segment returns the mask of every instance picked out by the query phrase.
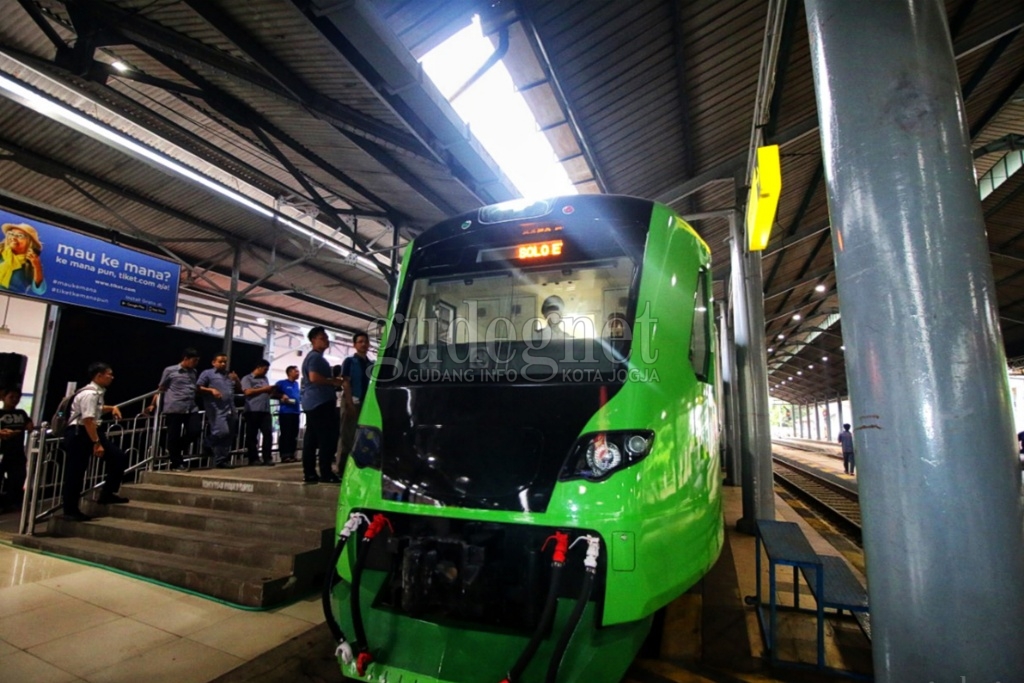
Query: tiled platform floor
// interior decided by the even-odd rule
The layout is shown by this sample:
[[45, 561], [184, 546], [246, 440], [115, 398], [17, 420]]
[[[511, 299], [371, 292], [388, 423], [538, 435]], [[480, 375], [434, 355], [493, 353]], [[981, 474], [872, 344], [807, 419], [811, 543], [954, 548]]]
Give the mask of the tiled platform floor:
[[82, 681], [92, 683], [139, 682], [205, 683], [255, 658], [324, 621], [318, 595], [268, 612], [247, 611], [109, 571], [0, 544], [0, 679], [6, 683], [64, 683]]

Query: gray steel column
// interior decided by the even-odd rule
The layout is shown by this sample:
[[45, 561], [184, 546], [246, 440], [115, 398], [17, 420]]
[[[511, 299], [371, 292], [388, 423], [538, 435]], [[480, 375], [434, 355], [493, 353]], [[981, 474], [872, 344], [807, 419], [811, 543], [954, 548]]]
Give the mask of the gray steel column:
[[844, 423], [843, 406], [842, 408], [843, 399], [841, 395], [837, 396], [838, 410], [838, 422], [840, 433], [842, 430], [842, 426]]
[[[49, 375], [49, 370], [52, 366], [55, 350], [56, 336], [59, 328], [60, 312], [60, 307], [53, 304], [47, 304], [46, 313], [46, 320], [43, 331], [40, 352], [37, 363], [35, 381], [33, 389], [33, 404], [31, 417], [34, 425], [39, 425], [48, 419], [43, 413], [47, 396], [46, 391]], [[80, 368], [76, 374], [84, 374], [85, 368]]]
[[732, 290], [735, 336], [737, 383], [739, 387], [741, 438], [740, 444], [743, 491], [743, 517], [736, 526], [742, 531], [753, 532], [755, 519], [775, 519], [773, 474], [772, 470], [766, 358], [764, 339], [764, 321], [761, 262], [760, 253], [750, 254], [746, 252], [739, 216], [734, 212], [729, 215], [732, 266], [730, 282]]
[[826, 435], [826, 441], [832, 441], [831, 423], [830, 402], [826, 397], [825, 402], [825, 420], [824, 420]]
[[719, 307], [719, 326], [720, 344], [719, 351], [720, 381], [722, 389], [721, 413], [722, 434], [721, 445], [725, 455], [725, 485], [736, 486], [741, 483], [738, 453], [738, 430], [735, 396], [736, 392], [734, 351], [730, 326], [727, 301], [721, 301]]
[[815, 438], [820, 441], [821, 439], [821, 421], [820, 402], [817, 400], [815, 400], [814, 405], [815, 429]]
[[223, 344], [222, 345], [222, 353], [228, 356], [228, 367], [230, 370], [231, 357], [231, 353], [238, 296], [240, 270], [241, 250], [240, 244], [235, 244], [230, 287], [227, 310]]
[[841, 307], [856, 448], [871, 606], [875, 676], [880, 683], [1024, 681], [1024, 516], [1005, 361], [987, 241], [944, 5], [940, 0], [806, 0]]

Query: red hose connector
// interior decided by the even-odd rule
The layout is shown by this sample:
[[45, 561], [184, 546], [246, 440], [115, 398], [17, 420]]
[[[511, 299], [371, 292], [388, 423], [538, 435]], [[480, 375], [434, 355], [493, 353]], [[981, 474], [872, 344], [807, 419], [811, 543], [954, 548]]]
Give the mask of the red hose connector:
[[356, 660], [356, 668], [359, 676], [364, 676], [368, 666], [373, 660], [373, 655], [365, 651], [359, 653]]
[[382, 531], [385, 524], [393, 534], [394, 532], [393, 527], [388, 519], [383, 514], [377, 513], [374, 517], [367, 530], [364, 536], [364, 540], [372, 540], [376, 535]]
[[568, 548], [569, 540], [568, 533], [556, 531], [553, 535], [547, 538], [542, 548], [542, 552], [546, 549], [548, 542], [554, 539], [555, 543], [552, 561], [564, 564]]

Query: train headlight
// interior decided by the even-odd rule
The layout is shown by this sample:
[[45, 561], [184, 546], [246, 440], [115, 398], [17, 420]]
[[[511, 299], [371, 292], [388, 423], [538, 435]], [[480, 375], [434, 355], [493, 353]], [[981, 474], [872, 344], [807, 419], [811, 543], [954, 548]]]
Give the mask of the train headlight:
[[654, 435], [652, 431], [617, 431], [585, 434], [578, 439], [564, 465], [559, 477], [562, 481], [581, 478], [593, 481], [603, 480], [618, 470], [626, 468], [644, 458], [651, 451]]
[[613, 443], [604, 438], [599, 437], [590, 441], [585, 456], [586, 461], [591, 470], [598, 476], [602, 476], [619, 466], [622, 460], [622, 454], [619, 448]]
[[375, 469], [381, 469], [382, 463], [382, 435], [379, 429], [366, 426], [358, 426], [356, 431], [355, 440], [351, 455], [356, 465], [360, 468], [371, 467]]

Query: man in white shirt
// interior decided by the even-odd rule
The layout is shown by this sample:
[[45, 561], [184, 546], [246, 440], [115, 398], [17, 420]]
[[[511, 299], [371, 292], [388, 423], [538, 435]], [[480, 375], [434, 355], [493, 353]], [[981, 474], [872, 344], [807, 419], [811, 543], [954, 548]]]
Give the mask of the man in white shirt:
[[80, 511], [79, 504], [86, 471], [92, 457], [101, 458], [106, 465], [106, 478], [97, 502], [104, 505], [126, 503], [128, 499], [117, 495], [127, 463], [126, 456], [117, 446], [108, 441], [101, 427], [102, 418], [105, 413], [110, 413], [116, 419], [122, 418], [118, 407], [104, 405], [104, 393], [114, 379], [112, 368], [104, 362], [95, 362], [89, 366], [88, 372], [92, 380], [87, 386], [77, 392], [71, 403], [70, 416], [64, 438], [64, 447], [66, 454], [65, 476], [63, 490], [63, 517], [75, 521], [88, 521], [92, 518]]

